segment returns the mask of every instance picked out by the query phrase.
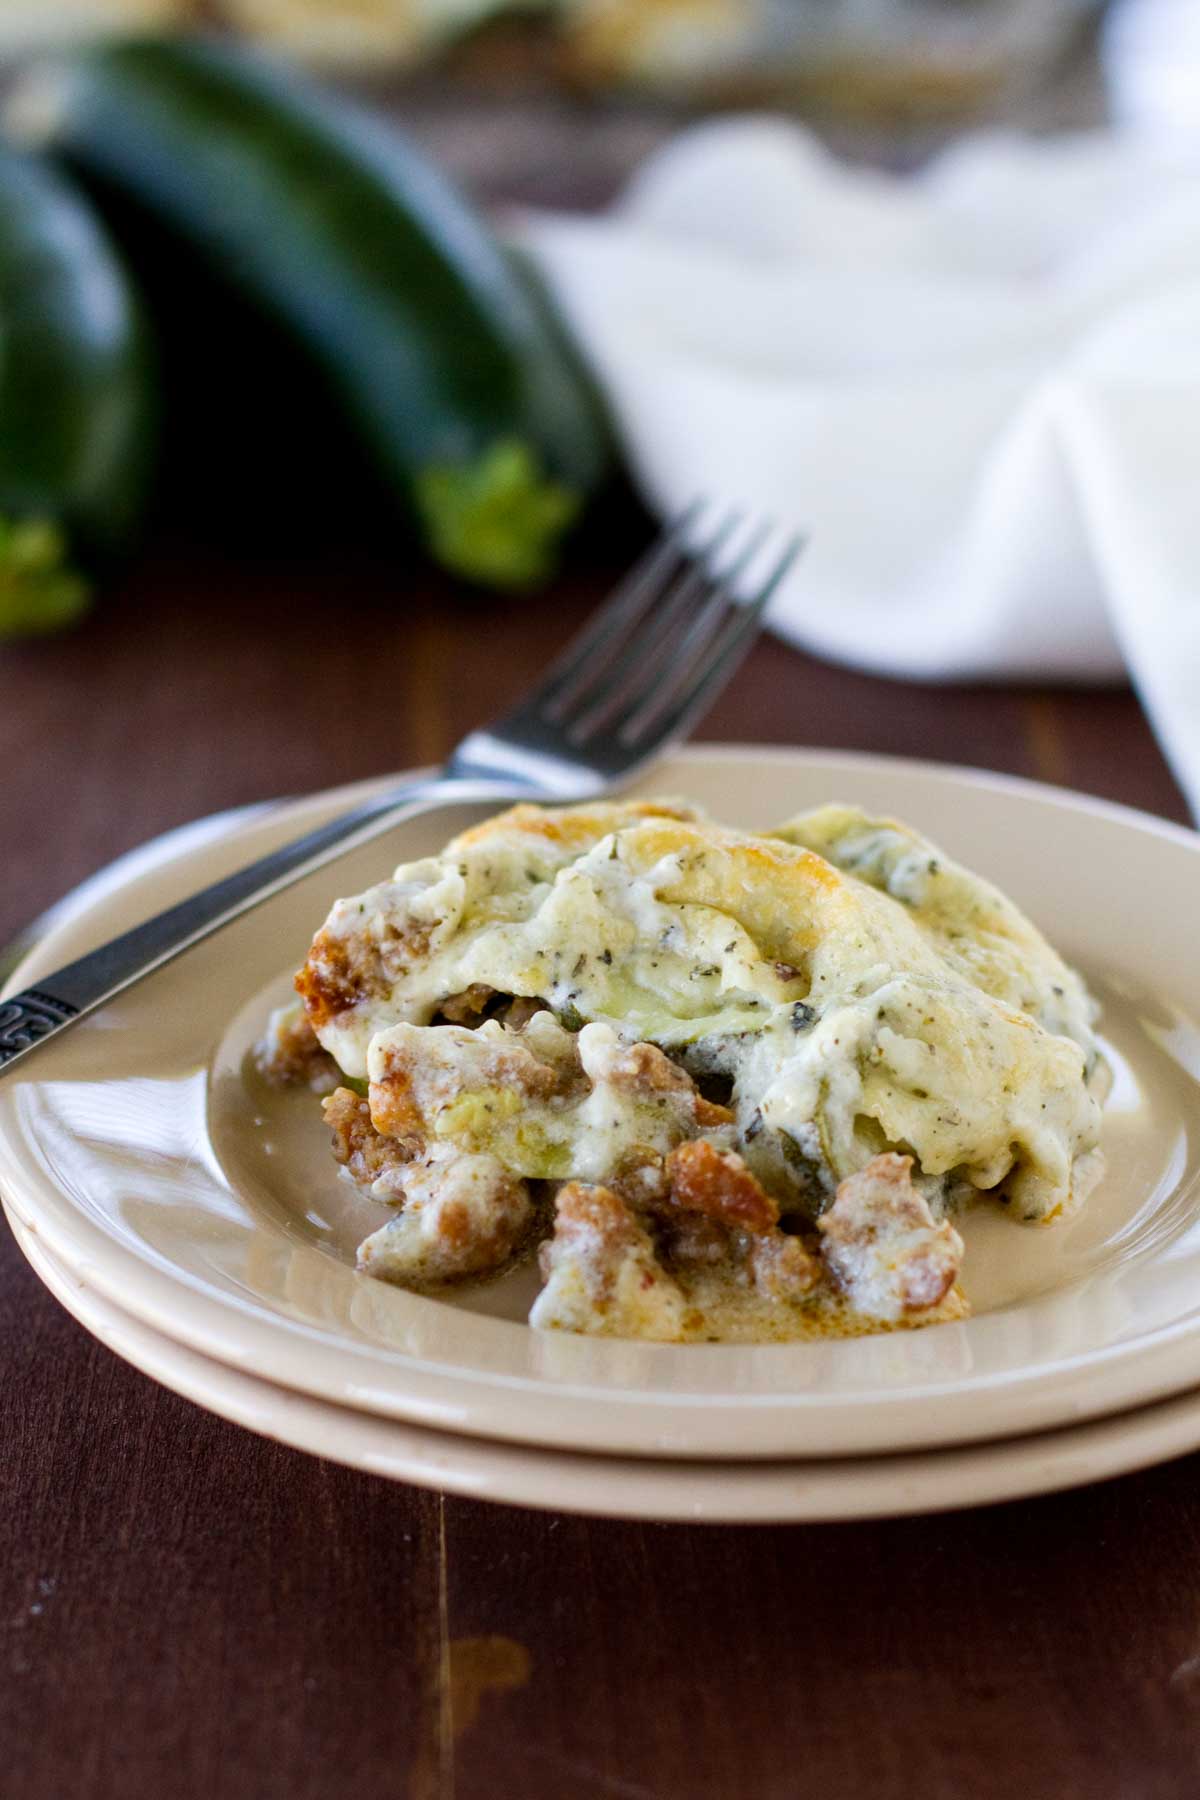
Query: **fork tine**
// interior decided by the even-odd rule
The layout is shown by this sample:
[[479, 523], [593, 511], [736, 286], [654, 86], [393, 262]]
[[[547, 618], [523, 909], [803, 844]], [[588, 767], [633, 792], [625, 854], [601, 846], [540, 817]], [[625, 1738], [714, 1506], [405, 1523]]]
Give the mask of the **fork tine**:
[[[767, 522], [754, 531], [729, 568], [709, 576], [707, 581], [693, 588], [693, 594], [704, 588], [698, 604], [691, 608], [690, 623], [686, 616], [679, 621], [681, 628], [643, 652], [640, 644], [631, 647], [626, 662], [635, 679], [620, 695], [619, 717], [628, 717], [665, 691], [675, 690], [680, 675], [686, 673], [717, 631], [740, 581], [752, 566], [771, 536], [772, 526]], [[597, 716], [611, 716], [612, 708], [597, 709]], [[670, 674], [661, 673], [665, 663]]]
[[[723, 629], [716, 633], [704, 652], [696, 659], [688, 672], [687, 680], [676, 686], [673, 698], [676, 706], [688, 705], [714, 672], [726, 680], [744, 651], [748, 649], [757, 633], [766, 604], [766, 598], [759, 598], [751, 602], [740, 604], [726, 619]], [[653, 702], [622, 723], [621, 734], [625, 741], [634, 741], [655, 724], [658, 716], [670, 711], [673, 699], [664, 694], [653, 697]]]
[[804, 548], [804, 537], [791, 538], [752, 600], [734, 602], [723, 627], [711, 637], [703, 651], [694, 651], [687, 665], [680, 663], [676, 680], [653, 694], [641, 708], [631, 711], [616, 728], [616, 737], [623, 746], [634, 747], [652, 732], [657, 739], [669, 741], [685, 734], [691, 723], [700, 716], [748, 652], [756, 636], [764, 610]]
[[[588, 630], [575, 640], [556, 666], [557, 682], [543, 683], [507, 714], [467, 735], [452, 753], [445, 770], [452, 779], [486, 780], [537, 795], [573, 798], [603, 792], [681, 737], [695, 724], [750, 647], [765, 606], [802, 548], [802, 539], [790, 542], [750, 599], [735, 599], [730, 591], [765, 550], [765, 536], [756, 530], [726, 569], [715, 572], [683, 548], [683, 534], [698, 509], [694, 507], [652, 551]], [[632, 660], [634, 674], [619, 691], [596, 699], [596, 684], [611, 681], [613, 659]], [[666, 629], [648, 620], [649, 609], [662, 597], [665, 570], [669, 615]], [[557, 720], [547, 711], [557, 692], [569, 716]], [[590, 695], [585, 705], [565, 705], [565, 696], [575, 688]], [[679, 590], [686, 578], [686, 607]]]
[[686, 533], [702, 511], [706, 502], [697, 498], [665, 528], [616, 588], [611, 597], [572, 639], [550, 666], [536, 694], [529, 697], [533, 705], [540, 702], [548, 717], [557, 718], [570, 699], [574, 676], [586, 667], [593, 656], [599, 661], [606, 649], [618, 646], [643, 613], [650, 607], [682, 556]]
[[[609, 734], [619, 736], [625, 720], [648, 717], [665, 707], [684, 685], [691, 685], [729, 622], [731, 598], [748, 569], [752, 568], [773, 530], [766, 523], [754, 531], [731, 565], [709, 579], [706, 590], [670, 643], [658, 646], [659, 654], [643, 658], [640, 644], [632, 645], [625, 661], [637, 671], [618, 694], [606, 694], [603, 700], [589, 705], [584, 716], [574, 721], [568, 732], [571, 742], [582, 745], [601, 728]], [[663, 649], [670, 653], [664, 670]]]
[[[555, 714], [557, 721], [569, 726], [572, 737], [580, 730], [589, 730], [621, 702], [623, 711], [631, 702], [625, 697], [631, 682], [640, 695], [671, 644], [679, 621], [686, 620], [707, 604], [717, 579], [710, 571], [709, 564], [741, 522], [739, 514], [727, 514], [703, 548], [686, 556], [679, 571], [635, 634], [629, 633], [612, 646], [611, 656], [587, 659]], [[576, 716], [568, 721], [567, 714], [573, 711]]]

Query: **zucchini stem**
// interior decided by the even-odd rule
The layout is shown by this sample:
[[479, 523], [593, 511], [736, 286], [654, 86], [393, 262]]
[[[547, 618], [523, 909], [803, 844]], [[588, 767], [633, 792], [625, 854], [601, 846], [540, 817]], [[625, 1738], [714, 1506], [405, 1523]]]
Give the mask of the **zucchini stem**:
[[51, 519], [13, 520], [0, 515], [0, 638], [17, 638], [56, 631], [76, 622], [88, 608], [91, 596], [90, 583], [70, 564], [65, 534]]
[[543, 475], [537, 456], [523, 440], [507, 439], [495, 443], [475, 462], [463, 465], [437, 465], [425, 469], [416, 482], [416, 503], [429, 547], [438, 562], [451, 571], [486, 586], [513, 589], [533, 587], [554, 572], [560, 539], [579, 513], [580, 500], [568, 487]]

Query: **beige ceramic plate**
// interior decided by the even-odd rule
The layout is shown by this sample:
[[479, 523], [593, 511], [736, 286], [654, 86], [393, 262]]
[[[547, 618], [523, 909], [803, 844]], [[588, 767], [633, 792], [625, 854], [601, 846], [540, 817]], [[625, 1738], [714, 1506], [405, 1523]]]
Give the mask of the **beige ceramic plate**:
[[[444, 1301], [414, 1296], [355, 1275], [352, 1246], [373, 1219], [335, 1175], [309, 1098], [270, 1094], [242, 1080], [243, 1055], [334, 893], [363, 886], [397, 860], [435, 848], [464, 816], [417, 819], [204, 945], [17, 1070], [0, 1088], [0, 1180], [12, 1205], [67, 1268], [149, 1326], [204, 1354], [337, 1404], [458, 1431], [567, 1449], [706, 1458], [841, 1456], [953, 1444], [1059, 1426], [1184, 1390], [1200, 1370], [1200, 1225], [1197, 1215], [1200, 964], [1194, 954], [1194, 921], [1200, 914], [1200, 840], [1183, 829], [1053, 790], [963, 771], [825, 753], [695, 750], [660, 769], [645, 790], [689, 793], [731, 821], [758, 827], [831, 796], [900, 814], [1009, 889], [1084, 969], [1102, 996], [1118, 1082], [1105, 1127], [1109, 1172], [1079, 1221], [1039, 1232], [982, 1212], [968, 1222], [968, 1286], [977, 1314], [969, 1323], [857, 1341], [753, 1347], [624, 1344], [531, 1332], [523, 1322], [528, 1276]], [[22, 986], [111, 933], [346, 803], [345, 794], [322, 796], [235, 824], [224, 837], [181, 849], [70, 914], [13, 978]]]
[[311, 1399], [201, 1356], [135, 1320], [69, 1273], [14, 1218], [13, 1229], [30, 1264], [65, 1307], [106, 1346], [154, 1378], [217, 1414], [288, 1445], [385, 1477], [472, 1498], [610, 1517], [753, 1523], [860, 1519], [949, 1510], [1061, 1490], [1171, 1459], [1200, 1446], [1200, 1395], [1193, 1393], [1093, 1424], [966, 1449], [852, 1459], [733, 1463], [610, 1458], [541, 1450], [448, 1434]]

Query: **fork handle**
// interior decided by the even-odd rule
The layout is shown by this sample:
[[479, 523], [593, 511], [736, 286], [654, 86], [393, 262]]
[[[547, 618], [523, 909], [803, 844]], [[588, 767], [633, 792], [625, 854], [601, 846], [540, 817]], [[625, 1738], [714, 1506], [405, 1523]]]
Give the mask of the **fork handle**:
[[0, 1000], [0, 1078], [23, 1058], [105, 1001], [257, 905], [333, 859], [340, 852], [370, 840], [404, 818], [456, 801], [491, 801], [513, 797], [512, 785], [440, 775], [394, 788], [274, 850], [38, 981], [37, 987]]

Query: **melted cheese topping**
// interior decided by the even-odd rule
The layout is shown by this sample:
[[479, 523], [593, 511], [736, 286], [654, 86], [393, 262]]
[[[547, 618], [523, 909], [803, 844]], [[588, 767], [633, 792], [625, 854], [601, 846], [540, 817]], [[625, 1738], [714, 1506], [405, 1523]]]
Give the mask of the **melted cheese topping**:
[[[733, 1144], [780, 1203], [818, 1210], [837, 1184], [887, 1149], [913, 1156], [915, 1184], [938, 1214], [976, 1189], [997, 1193], [1019, 1218], [1042, 1221], [1067, 1211], [1077, 1198], [1073, 1167], [1097, 1142], [1106, 1074], [1093, 1037], [1094, 1006], [1082, 983], [1010, 901], [904, 826], [836, 806], [798, 817], [770, 836], [750, 836], [706, 822], [688, 807], [621, 804], [550, 810], [521, 805], [452, 841], [443, 855], [400, 867], [392, 880], [335, 906], [298, 981], [321, 1042], [350, 1078], [377, 1076], [392, 1027], [428, 1027], [445, 999], [475, 986], [546, 1001], [564, 1027], [606, 1027], [624, 1042], [650, 1040], [694, 1070], [732, 1082]], [[520, 1136], [513, 1104], [489, 1138], [488, 1117], [467, 1106], [462, 1113], [463, 1147], [476, 1154], [486, 1141], [515, 1172], [598, 1179], [647, 1135], [643, 1107], [609, 1105], [597, 1082], [594, 1101], [553, 1112], [553, 1157], [542, 1171], [504, 1150]]]

